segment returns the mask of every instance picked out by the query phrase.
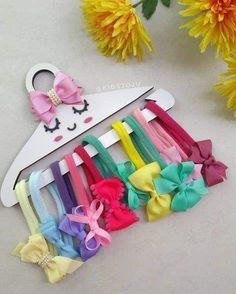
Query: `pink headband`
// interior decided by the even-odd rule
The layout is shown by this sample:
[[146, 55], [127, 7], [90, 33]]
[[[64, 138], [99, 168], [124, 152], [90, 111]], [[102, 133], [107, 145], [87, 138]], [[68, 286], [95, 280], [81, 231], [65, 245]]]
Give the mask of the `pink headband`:
[[212, 154], [212, 144], [211, 140], [207, 140], [196, 142], [183, 128], [160, 107], [156, 103], [152, 101], [148, 101], [145, 107], [157, 115], [159, 123], [169, 134], [178, 144], [182, 149], [188, 156], [188, 160], [193, 161], [198, 164], [202, 164], [202, 168], [201, 172], [208, 186], [212, 186], [222, 182], [226, 177], [226, 172], [227, 166], [221, 162], [216, 160]]

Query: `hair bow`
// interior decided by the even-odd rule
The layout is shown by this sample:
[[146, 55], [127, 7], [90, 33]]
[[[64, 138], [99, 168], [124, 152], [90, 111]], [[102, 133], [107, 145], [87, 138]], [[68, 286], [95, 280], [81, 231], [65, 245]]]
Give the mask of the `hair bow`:
[[171, 208], [174, 211], [185, 211], [189, 208], [191, 208], [201, 200], [203, 194], [207, 194], [208, 190], [202, 178], [189, 182], [187, 182], [189, 176], [193, 171], [194, 163], [190, 161], [188, 162], [184, 162], [177, 165], [171, 164], [161, 171], [161, 178], [154, 181], [156, 187], [160, 194], [165, 193], [169, 193], [175, 191], [176, 193], [172, 199]]
[[[100, 245], [104, 246], [108, 246], [111, 242], [111, 238], [110, 234], [103, 229], [99, 227], [98, 220], [102, 213], [104, 208], [103, 204], [98, 200], [93, 200], [89, 207], [83, 206], [84, 205], [79, 206], [74, 210], [74, 214], [67, 214], [68, 217], [71, 221], [85, 224], [89, 224], [90, 230], [85, 239], [85, 245], [88, 250], [93, 250], [97, 249]], [[93, 238], [95, 239], [97, 243], [95, 248], [93, 247], [89, 247], [91, 246], [90, 242]], [[81, 210], [83, 208], [84, 212], [85, 213], [81, 214]]]
[[69, 258], [61, 256], [52, 256], [49, 251], [48, 246], [44, 238], [41, 234], [34, 234], [29, 237], [28, 243], [19, 243], [15, 250], [14, 250], [12, 254], [21, 258], [22, 261], [25, 262], [37, 264], [42, 267], [46, 274], [47, 278], [50, 283], [55, 283], [63, 279], [66, 274], [71, 274], [80, 267], [84, 263], [79, 260], [73, 260]]
[[68, 76], [61, 72], [59, 72], [55, 77], [54, 85], [52, 89], [46, 93], [41, 91], [33, 91], [29, 93], [32, 110], [35, 114], [38, 119], [43, 121], [47, 124], [49, 124], [56, 114], [56, 108], [59, 104], [63, 103], [68, 104], [77, 104], [81, 102], [82, 87], [77, 86], [73, 80]]
[[[165, 160], [167, 164], [172, 164], [170, 163], [177, 164], [178, 164], [182, 162], [182, 159], [178, 150], [175, 146], [173, 146], [171, 147], [166, 149], [161, 152], [160, 153], [160, 154]], [[187, 181], [188, 182], [202, 177], [201, 171], [202, 167], [202, 164], [194, 164], [194, 168]]]
[[156, 190], [152, 179], [158, 178], [161, 171], [159, 165], [155, 162], [153, 162], [140, 168], [129, 177], [130, 182], [138, 189], [145, 192], [149, 193], [151, 197], [146, 206], [146, 211], [149, 221], [153, 221], [159, 219], [168, 215], [171, 211], [170, 209], [171, 199], [170, 195], [166, 194], [167, 195], [159, 195]]
[[122, 229], [138, 221], [138, 218], [133, 211], [128, 208], [125, 204], [119, 201], [123, 198], [124, 192], [124, 188], [122, 182], [117, 178], [110, 178], [108, 179], [104, 179], [95, 184], [90, 187], [92, 192], [94, 196], [104, 203], [106, 207], [104, 215], [105, 218], [106, 228], [109, 231], [113, 231]]
[[191, 160], [195, 162], [195, 163], [199, 163], [203, 164], [201, 172], [208, 186], [212, 186], [217, 184], [223, 182], [224, 179], [226, 179], [226, 172], [227, 166], [225, 165], [221, 162], [216, 160], [212, 154], [212, 144], [211, 140], [206, 140], [202, 141], [196, 142], [191, 146], [191, 154], [189, 158], [189, 160]]
[[126, 162], [117, 164], [117, 170], [120, 177], [123, 181], [127, 189], [127, 194], [128, 206], [132, 209], [136, 209], [140, 207], [142, 200], [145, 204], [149, 199], [150, 198], [148, 194], [138, 190], [129, 182], [129, 177], [136, 169], [132, 162], [128, 161]]
[[47, 241], [48, 240], [51, 244], [55, 245], [60, 255], [72, 258], [74, 258], [78, 256], [78, 252], [69, 244], [65, 244], [65, 243], [62, 238], [62, 236], [54, 219], [50, 216], [44, 222], [40, 224], [40, 230]]
[[[97, 246], [97, 242], [95, 238], [92, 238], [88, 241], [89, 249], [86, 246], [85, 241], [87, 234], [85, 230], [85, 224], [83, 223], [76, 222], [72, 221], [67, 217], [69, 216], [65, 216], [60, 223], [59, 227], [61, 231], [62, 231], [75, 238], [78, 242], [78, 250], [80, 254], [81, 260], [85, 261], [93, 256], [98, 252], [99, 246]], [[75, 207], [72, 210], [72, 214], [76, 215], [78, 213]], [[83, 213], [82, 208], [80, 213], [83, 215]]]

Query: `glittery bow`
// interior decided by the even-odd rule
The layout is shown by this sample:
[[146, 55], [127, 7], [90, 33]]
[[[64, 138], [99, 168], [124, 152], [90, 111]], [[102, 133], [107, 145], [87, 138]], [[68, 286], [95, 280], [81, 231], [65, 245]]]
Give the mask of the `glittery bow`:
[[[104, 246], [108, 246], [111, 242], [111, 238], [110, 234], [99, 226], [98, 221], [98, 220], [102, 213], [104, 208], [103, 204], [98, 200], [93, 200], [89, 207], [81, 206], [83, 205], [76, 207], [73, 214], [67, 214], [67, 218], [68, 217], [70, 221], [75, 222], [86, 224], [88, 224], [90, 228], [90, 230], [85, 239], [85, 245], [88, 250], [94, 250], [98, 249], [100, 245]], [[94, 238], [96, 241], [96, 247], [89, 247], [92, 245], [90, 241]], [[81, 213], [81, 209], [83, 209], [84, 213]]]
[[[77, 241], [77, 245], [78, 251], [82, 260], [85, 261], [93, 256], [98, 252], [99, 248], [99, 246], [97, 246], [97, 242], [95, 238], [90, 239], [88, 242], [89, 250], [86, 246], [85, 241], [88, 233], [85, 230], [85, 224], [83, 223], [76, 222], [72, 221], [67, 217], [69, 216], [65, 216], [61, 221], [59, 226], [60, 230], [75, 238]], [[83, 210], [83, 209], [78, 210], [80, 209], [73, 208], [71, 213], [75, 215], [79, 213], [83, 215], [84, 215]]]
[[77, 86], [73, 80], [68, 76], [59, 71], [55, 78], [53, 89], [46, 93], [39, 91], [33, 91], [29, 93], [32, 110], [35, 114], [38, 119], [43, 121], [47, 124], [49, 124], [56, 114], [56, 108], [59, 104], [63, 103], [68, 104], [77, 104], [81, 102], [81, 98], [82, 88]]
[[208, 186], [212, 186], [217, 184], [223, 182], [224, 179], [226, 179], [226, 172], [227, 166], [225, 165], [221, 162], [216, 160], [212, 154], [212, 144], [211, 140], [203, 140], [205, 141], [201, 141], [194, 143], [191, 147], [191, 152], [192, 152], [188, 160], [192, 160], [196, 163], [200, 163], [203, 165], [201, 170], [203, 178], [205, 179]]
[[47, 241], [48, 240], [51, 244], [55, 245], [60, 255], [72, 258], [74, 258], [78, 256], [78, 252], [69, 244], [65, 244], [62, 238], [62, 236], [53, 217], [49, 216], [44, 222], [40, 224], [40, 230]]
[[146, 206], [146, 211], [149, 221], [153, 221], [159, 219], [168, 215], [171, 211], [170, 209], [171, 199], [170, 195], [166, 194], [167, 195], [159, 195], [153, 183], [154, 179], [159, 178], [160, 174], [160, 169], [159, 165], [155, 162], [148, 164], [139, 169], [129, 177], [130, 182], [138, 189], [145, 192], [149, 193], [151, 197]]
[[139, 208], [142, 202], [146, 203], [149, 199], [150, 198], [148, 194], [138, 190], [129, 182], [129, 176], [133, 173], [134, 173], [136, 169], [132, 162], [128, 161], [123, 163], [117, 164], [117, 170], [121, 179], [122, 179], [127, 189], [127, 195], [128, 205], [131, 209], [135, 209]]
[[91, 186], [91, 190], [94, 196], [98, 199], [105, 204], [105, 211], [104, 215], [106, 224], [106, 229], [109, 231], [113, 231], [122, 229], [138, 221], [138, 218], [133, 211], [128, 208], [125, 204], [120, 202], [123, 197], [124, 193], [124, 189], [123, 184], [118, 178], [107, 178]]
[[71, 274], [81, 266], [84, 263], [78, 260], [73, 260], [69, 258], [61, 256], [52, 256], [49, 251], [48, 246], [44, 238], [41, 234], [35, 234], [30, 236], [27, 243], [19, 243], [15, 250], [14, 250], [12, 254], [21, 258], [22, 261], [30, 263], [37, 264], [42, 267], [46, 275], [49, 282], [51, 283], [55, 283], [63, 279], [66, 274]]
[[202, 196], [208, 192], [208, 190], [202, 178], [188, 182], [187, 183], [188, 176], [192, 173], [194, 166], [194, 162], [188, 161], [190, 162], [183, 162], [178, 165], [170, 164], [160, 172], [161, 177], [155, 180], [154, 183], [156, 187], [160, 194], [169, 193], [173, 191], [176, 192], [172, 200], [171, 207], [172, 211], [185, 211], [189, 208], [191, 208], [201, 200]]

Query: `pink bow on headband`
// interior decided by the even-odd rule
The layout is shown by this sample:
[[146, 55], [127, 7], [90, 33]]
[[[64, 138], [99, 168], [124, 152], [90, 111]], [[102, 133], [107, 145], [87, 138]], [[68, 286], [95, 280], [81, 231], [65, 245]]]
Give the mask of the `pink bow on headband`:
[[81, 100], [82, 87], [77, 86], [73, 80], [68, 76], [59, 71], [55, 77], [53, 88], [49, 91], [47, 93], [39, 91], [33, 91], [29, 93], [32, 110], [35, 114], [38, 119], [43, 121], [47, 124], [49, 124], [56, 114], [56, 108], [59, 104], [63, 103], [68, 104], [80, 104]]
[[[110, 234], [99, 226], [98, 221], [98, 220], [102, 213], [104, 208], [103, 204], [98, 200], [94, 199], [91, 204], [90, 207], [86, 207], [82, 205], [77, 207], [74, 211], [74, 214], [67, 214], [68, 217], [70, 221], [75, 222], [86, 224], [88, 224], [90, 228], [90, 230], [85, 239], [85, 245], [88, 250], [93, 250], [97, 249], [100, 245], [104, 246], [108, 246], [111, 242], [111, 238]], [[90, 248], [89, 245], [89, 241], [94, 238], [95, 238], [97, 242], [97, 246], [94, 248]], [[80, 209], [83, 208], [85, 213], [85, 215], [81, 214]]]

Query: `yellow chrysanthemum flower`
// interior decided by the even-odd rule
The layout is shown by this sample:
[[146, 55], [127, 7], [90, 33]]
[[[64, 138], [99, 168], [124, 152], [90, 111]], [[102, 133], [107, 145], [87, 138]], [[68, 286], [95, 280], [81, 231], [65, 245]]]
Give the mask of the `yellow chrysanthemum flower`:
[[182, 0], [178, 3], [182, 5], [189, 6], [184, 10], [180, 11], [180, 14], [185, 17], [193, 17], [190, 21], [180, 27], [189, 29], [189, 35], [196, 38], [201, 37], [202, 39], [200, 45], [200, 49], [203, 53], [210, 44], [216, 46], [216, 54], [217, 58], [220, 55], [226, 58], [232, 50], [236, 47], [236, 0]]
[[236, 116], [236, 52], [235, 52], [227, 58], [225, 60], [228, 65], [228, 69], [225, 73], [221, 74], [221, 78], [222, 78], [221, 82], [215, 85], [215, 88], [220, 95], [228, 98], [227, 104], [227, 108], [233, 110], [234, 110], [234, 116]]
[[132, 6], [130, 0], [82, 0], [82, 7], [84, 14], [87, 27], [90, 32], [98, 43], [97, 47], [104, 55], [109, 56], [117, 55], [118, 60], [127, 60], [128, 56], [132, 55], [141, 60], [143, 56], [143, 47], [145, 46], [152, 52], [152, 42], [140, 19], [136, 14], [135, 10]]

